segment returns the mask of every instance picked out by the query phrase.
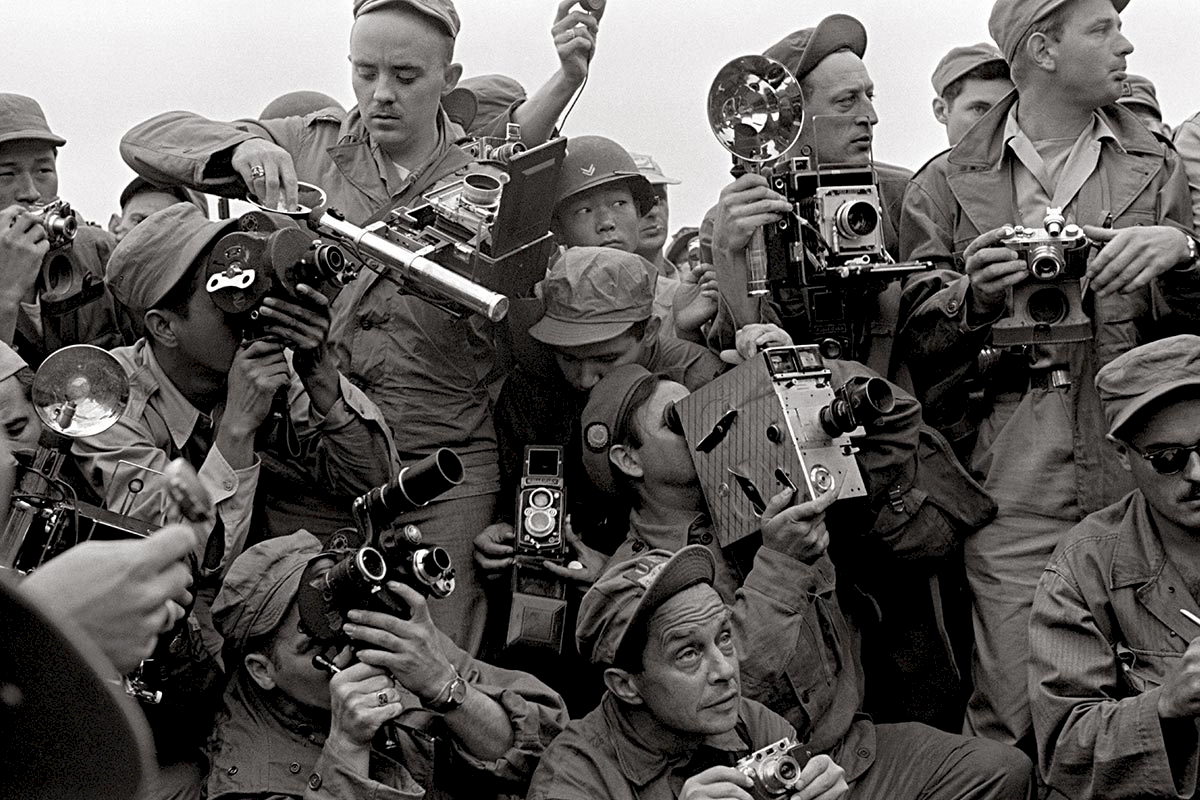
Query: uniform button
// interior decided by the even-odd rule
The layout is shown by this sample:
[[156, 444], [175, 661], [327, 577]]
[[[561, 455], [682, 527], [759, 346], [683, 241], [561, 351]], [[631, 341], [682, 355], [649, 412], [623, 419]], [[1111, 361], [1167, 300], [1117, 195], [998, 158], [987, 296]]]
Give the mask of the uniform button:
[[292, 762], [289, 766], [289, 771], [294, 774], [296, 774], [301, 770], [301, 765], [297, 762]]
[[713, 539], [712, 533], [705, 531], [699, 538], [700, 542], [705, 545], [707, 545], [711, 543]]
[[316, 790], [320, 787], [322, 783], [322, 779], [319, 774], [313, 773], [310, 777], [308, 781], [308, 785], [310, 789]]
[[1175, 587], [1171, 586], [1168, 586], [1168, 592], [1172, 594], [1176, 593], [1175, 592]]
[[238, 773], [238, 766], [232, 766], [227, 769], [227, 774], [232, 777]]
[[643, 549], [644, 545], [641, 541], [634, 541], [632, 544], [632, 550], [635, 552], [639, 552]]
[[953, 313], [957, 311], [958, 307], [959, 307], [957, 302], [952, 301], [948, 303], [947, 307], [949, 312]]
[[232, 491], [234, 488], [234, 482], [231, 480], [225, 480], [222, 485], [226, 491]]
[[859, 748], [855, 751], [857, 755], [862, 758], [866, 758], [871, 755], [870, 750], [866, 748]]

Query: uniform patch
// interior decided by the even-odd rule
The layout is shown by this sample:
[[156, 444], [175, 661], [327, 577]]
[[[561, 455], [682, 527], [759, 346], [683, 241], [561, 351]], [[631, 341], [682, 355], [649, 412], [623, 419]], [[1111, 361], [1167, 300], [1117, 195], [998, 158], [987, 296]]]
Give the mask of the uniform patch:
[[607, 425], [602, 422], [594, 422], [589, 424], [585, 432], [584, 439], [587, 446], [592, 452], [599, 453], [604, 452], [611, 445], [611, 434]]

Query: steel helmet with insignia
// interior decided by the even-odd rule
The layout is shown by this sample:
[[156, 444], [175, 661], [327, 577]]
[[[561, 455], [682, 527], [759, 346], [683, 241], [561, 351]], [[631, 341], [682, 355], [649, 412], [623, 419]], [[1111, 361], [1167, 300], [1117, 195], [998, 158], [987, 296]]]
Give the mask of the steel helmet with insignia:
[[568, 142], [566, 155], [561, 168], [555, 203], [556, 211], [566, 199], [603, 185], [620, 182], [627, 183], [637, 206], [638, 215], [643, 216], [655, 205], [656, 198], [650, 183], [639, 170], [632, 156], [621, 145], [610, 139], [600, 136], [589, 135], [570, 138]]

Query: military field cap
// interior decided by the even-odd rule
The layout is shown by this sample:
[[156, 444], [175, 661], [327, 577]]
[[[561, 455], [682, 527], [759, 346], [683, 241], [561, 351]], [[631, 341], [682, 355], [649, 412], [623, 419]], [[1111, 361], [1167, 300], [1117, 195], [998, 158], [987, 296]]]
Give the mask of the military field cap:
[[237, 219], [210, 221], [192, 203], [177, 203], [151, 215], [131, 230], [112, 252], [106, 267], [105, 280], [115, 298], [126, 307], [143, 311], [153, 307], [182, 279], [189, 274], [196, 259], [219, 237], [237, 227]]
[[1137, 413], [1159, 397], [1184, 387], [1200, 386], [1200, 335], [1178, 335], [1139, 346], [1126, 352], [1098, 370], [1095, 381], [1111, 436], [1115, 436]]
[[123, 209], [126, 204], [136, 195], [142, 192], [160, 192], [173, 196], [181, 203], [192, 203], [207, 216], [207, 205], [202, 194], [181, 186], [165, 187], [157, 187], [139, 176], [132, 179], [121, 192], [119, 200], [119, 207]]
[[27, 363], [7, 344], [0, 340], [0, 382], [18, 373], [20, 370], [28, 367]]
[[639, 255], [607, 247], [571, 247], [560, 256], [541, 283], [541, 292], [545, 309], [543, 317], [528, 330], [532, 337], [548, 345], [571, 347], [603, 342], [617, 337], [635, 324], [649, 319], [652, 315], [657, 274], [653, 266]]
[[23, 95], [8, 93], [0, 93], [0, 143], [18, 140], [35, 140], [44, 141], [56, 146], [63, 146], [67, 141], [51, 132], [41, 107], [34, 99]]
[[486, 74], [460, 80], [455, 88], [442, 97], [442, 105], [450, 119], [456, 122], [469, 132], [483, 127], [494, 121], [516, 103], [524, 101], [527, 97], [525, 89], [516, 79], [500, 74]]
[[[675, 553], [660, 549], [650, 550], [632, 559], [608, 568], [583, 597], [578, 614], [576, 636], [579, 652], [593, 664], [609, 666], [620, 662], [618, 656], [630, 630], [644, 629], [656, 609], [673, 596], [690, 587], [701, 584], [713, 585], [716, 567], [714, 557], [706, 546], [688, 545]], [[643, 642], [643, 637], [630, 637], [630, 642]]]
[[678, 185], [682, 181], [665, 176], [660, 166], [650, 155], [637, 153], [630, 153], [638, 169], [651, 185]]
[[286, 93], [274, 99], [263, 109], [258, 118], [262, 120], [271, 120], [297, 116], [301, 117], [328, 108], [335, 108], [340, 112], [339, 116], [345, 117], [345, 110], [339, 102], [330, 96], [320, 92], [307, 90], [301, 90]]
[[655, 203], [655, 197], [649, 183], [639, 170], [632, 157], [623, 147], [614, 141], [600, 136], [587, 135], [569, 138], [567, 152], [561, 167], [555, 202], [556, 207], [570, 197], [609, 183], [626, 182], [639, 206], [639, 215], [644, 214]]
[[226, 642], [238, 652], [242, 652], [249, 641], [271, 633], [277, 629], [298, 593], [303, 570], [308, 563], [323, 550], [320, 541], [308, 531], [300, 530], [287, 536], [268, 539], [245, 550], [232, 563], [212, 607], [213, 623]]
[[460, 28], [460, 20], [452, 0], [354, 0], [353, 7], [353, 12], [356, 19], [366, 13], [388, 7], [406, 7], [434, 20], [447, 30], [451, 38], [456, 38]]
[[798, 80], [810, 72], [825, 58], [835, 52], [847, 48], [862, 58], [867, 44], [867, 35], [864, 26], [854, 17], [844, 14], [834, 14], [825, 18], [814, 28], [801, 29], [790, 34], [766, 50], [763, 54], [784, 64]]
[[593, 484], [606, 494], [615, 495], [618, 489], [609, 458], [609, 451], [625, 422], [633, 396], [640, 386], [654, 377], [646, 368], [638, 364], [624, 364], [612, 370], [590, 390], [588, 402], [581, 416], [581, 429], [583, 460], [585, 470]]
[[[1010, 65], [1017, 51], [1029, 34], [1035, 23], [1057, 9], [1067, 4], [1071, 0], [995, 0], [989, 19], [988, 26], [989, 32]], [[1123, 11], [1130, 0], [1111, 0], [1113, 6], [1119, 12]]]
[[1158, 102], [1154, 85], [1149, 79], [1139, 75], [1127, 74], [1123, 87], [1122, 96], [1115, 102], [1127, 106], [1138, 106], [1150, 109], [1160, 121], [1162, 117], [1161, 107]]
[[934, 71], [931, 80], [937, 96], [942, 97], [947, 87], [973, 70], [986, 64], [995, 63], [1006, 64], [1003, 54], [991, 43], [979, 43], [974, 45], [952, 48], [940, 61]]

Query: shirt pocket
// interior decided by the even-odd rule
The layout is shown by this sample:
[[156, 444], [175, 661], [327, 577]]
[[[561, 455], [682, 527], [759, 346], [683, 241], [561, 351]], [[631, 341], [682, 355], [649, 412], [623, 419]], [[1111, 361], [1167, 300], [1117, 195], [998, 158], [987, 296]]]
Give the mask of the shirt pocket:
[[1118, 643], [1115, 648], [1116, 657], [1121, 669], [1122, 679], [1128, 691], [1134, 695], [1141, 694], [1162, 685], [1166, 675], [1177, 667], [1180, 653], [1172, 651], [1150, 650], [1133, 648], [1124, 643]]

